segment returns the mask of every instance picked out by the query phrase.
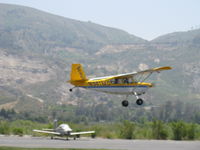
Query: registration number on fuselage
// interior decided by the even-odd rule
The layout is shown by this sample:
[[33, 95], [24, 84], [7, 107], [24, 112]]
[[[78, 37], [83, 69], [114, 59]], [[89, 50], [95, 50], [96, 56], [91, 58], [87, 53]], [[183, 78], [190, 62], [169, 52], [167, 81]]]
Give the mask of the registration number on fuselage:
[[107, 86], [111, 85], [111, 82], [107, 81], [103, 81], [99, 82], [89, 82], [87, 83], [91, 86]]

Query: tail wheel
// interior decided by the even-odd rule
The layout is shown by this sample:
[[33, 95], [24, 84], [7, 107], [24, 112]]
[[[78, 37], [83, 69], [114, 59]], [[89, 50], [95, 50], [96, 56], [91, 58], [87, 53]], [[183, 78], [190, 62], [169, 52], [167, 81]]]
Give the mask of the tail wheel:
[[123, 100], [122, 102], [122, 106], [127, 107], [129, 103], [127, 100]]
[[137, 98], [136, 104], [138, 105], [142, 105], [143, 103], [143, 101], [140, 97], [138, 100]]

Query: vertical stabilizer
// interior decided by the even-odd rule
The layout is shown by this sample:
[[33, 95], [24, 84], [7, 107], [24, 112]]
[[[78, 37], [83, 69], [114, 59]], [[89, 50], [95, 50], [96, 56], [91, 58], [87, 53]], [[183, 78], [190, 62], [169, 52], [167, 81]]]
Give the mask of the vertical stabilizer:
[[81, 64], [72, 64], [71, 73], [71, 81], [83, 81], [87, 80], [86, 76], [83, 69]]
[[57, 120], [55, 118], [53, 126], [54, 130], [57, 128]]

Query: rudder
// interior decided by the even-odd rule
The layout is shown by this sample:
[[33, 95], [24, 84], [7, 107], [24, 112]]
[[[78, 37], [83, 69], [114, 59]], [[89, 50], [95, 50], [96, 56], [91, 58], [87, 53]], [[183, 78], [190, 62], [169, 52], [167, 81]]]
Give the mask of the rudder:
[[71, 71], [71, 81], [83, 81], [87, 80], [87, 79], [82, 66], [81, 64], [72, 64]]

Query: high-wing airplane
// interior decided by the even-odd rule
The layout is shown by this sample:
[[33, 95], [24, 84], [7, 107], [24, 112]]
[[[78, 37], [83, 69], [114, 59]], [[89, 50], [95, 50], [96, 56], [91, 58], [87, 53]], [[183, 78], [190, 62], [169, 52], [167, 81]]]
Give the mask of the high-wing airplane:
[[67, 137], [67, 141], [68, 139], [68, 137], [73, 137], [74, 139], [75, 141], [75, 139], [80, 137], [80, 135], [87, 134], [92, 134], [96, 132], [94, 131], [88, 131], [76, 132], [72, 132], [72, 130], [69, 126], [68, 124], [61, 124], [57, 127], [54, 125], [55, 126], [54, 129], [45, 129], [39, 130], [35, 129], [32, 131], [36, 132], [41, 133], [51, 134], [51, 138], [52, 140], [54, 135], [55, 136]]
[[150, 69], [138, 72], [135, 72], [123, 74], [114, 75], [102, 77], [88, 79], [85, 74], [81, 64], [72, 64], [71, 73], [71, 78], [68, 82], [75, 86], [68, 91], [72, 92], [73, 88], [78, 87], [94, 90], [101, 92], [113, 94], [118, 94], [127, 96], [126, 97], [126, 99], [122, 101], [122, 106], [127, 107], [129, 103], [127, 100], [129, 95], [135, 95], [137, 99], [135, 104], [141, 105], [143, 104], [143, 100], [138, 97], [143, 94], [150, 88], [154, 86], [154, 84], [153, 83], [149, 83], [143, 82], [148, 78], [154, 73], [158, 73], [165, 70], [169, 70], [173, 68], [168, 66]]

